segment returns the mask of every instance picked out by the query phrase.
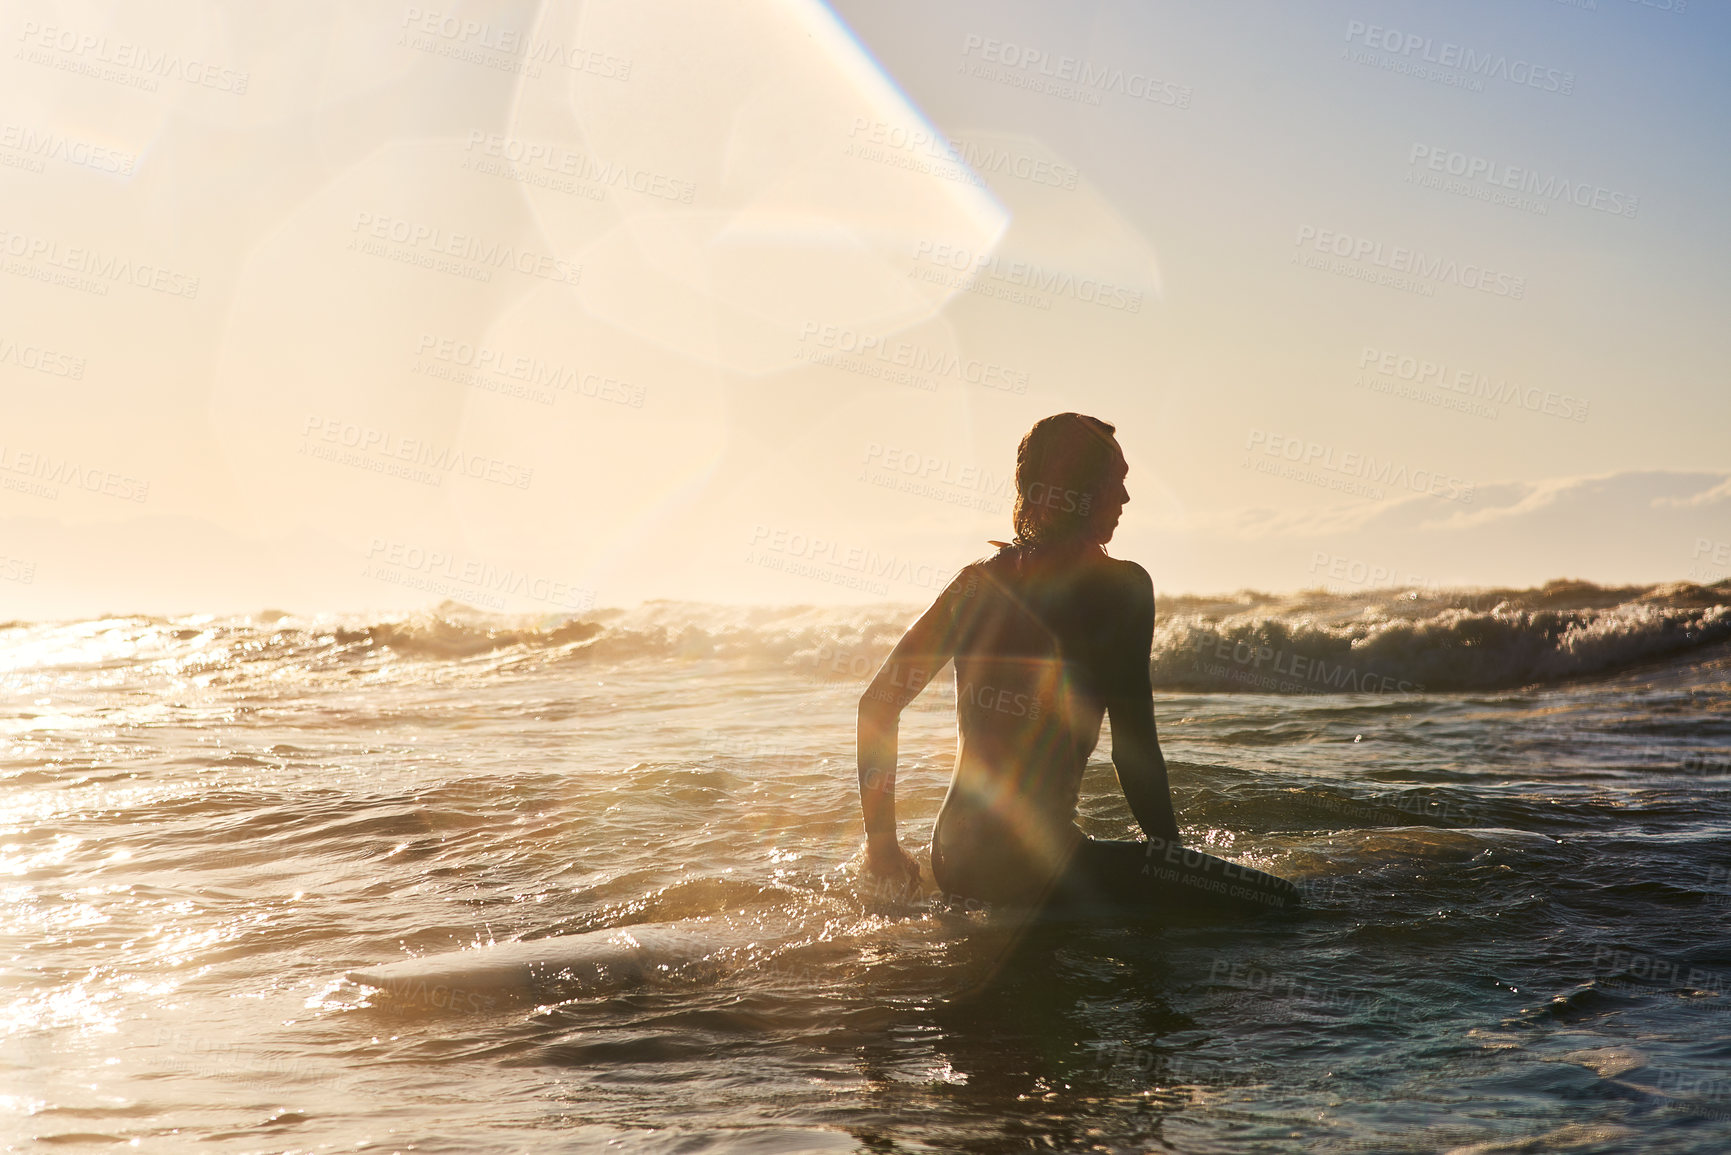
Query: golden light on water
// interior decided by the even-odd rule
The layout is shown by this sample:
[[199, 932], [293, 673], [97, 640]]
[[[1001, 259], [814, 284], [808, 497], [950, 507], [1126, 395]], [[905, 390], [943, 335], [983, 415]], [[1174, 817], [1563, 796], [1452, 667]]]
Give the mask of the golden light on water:
[[[0, 1040], [0, 1143], [263, 1150], [758, 1147], [764, 1150], [1219, 1149], [1253, 1134], [1320, 1150], [1645, 1143], [1713, 1152], [1727, 1091], [1694, 1043], [1731, 970], [1705, 932], [1725, 909], [1722, 825], [1731, 466], [1726, 457], [1726, 12], [1683, 2], [1408, 5], [1397, 12], [1019, 0], [552, 0], [269, 8], [164, 0], [112, 6], [24, 0], [0, 22]], [[1074, 409], [1116, 424], [1131, 497], [1109, 551], [1146, 567], [1157, 593], [1151, 677], [1186, 846], [1299, 881], [1309, 912], [1290, 922], [1031, 925], [938, 892], [928, 843], [956, 755], [960, 698], [944, 676], [900, 716], [897, 810], [922, 887], [893, 894], [864, 871], [855, 724], [862, 689], [917, 610], [1011, 530], [1016, 445], [1037, 418]], [[964, 778], [956, 797], [1002, 814], [1005, 859], [1049, 856], [1057, 829], [1021, 805], [1046, 779]], [[1103, 742], [1085, 766], [1077, 829], [1104, 840], [1139, 834]], [[1030, 728], [1005, 755], [1053, 766], [1073, 737]], [[1020, 682], [1039, 701], [1083, 696], [1051, 665]], [[1437, 1103], [1472, 1105], [1461, 1131], [1437, 1125]]]

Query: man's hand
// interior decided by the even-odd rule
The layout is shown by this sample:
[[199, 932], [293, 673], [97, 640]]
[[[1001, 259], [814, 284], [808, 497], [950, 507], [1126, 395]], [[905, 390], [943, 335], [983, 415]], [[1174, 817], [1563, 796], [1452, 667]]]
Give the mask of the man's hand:
[[886, 888], [898, 899], [904, 900], [918, 893], [920, 882], [920, 870], [917, 860], [892, 835], [884, 838], [867, 838], [865, 850], [865, 871]]

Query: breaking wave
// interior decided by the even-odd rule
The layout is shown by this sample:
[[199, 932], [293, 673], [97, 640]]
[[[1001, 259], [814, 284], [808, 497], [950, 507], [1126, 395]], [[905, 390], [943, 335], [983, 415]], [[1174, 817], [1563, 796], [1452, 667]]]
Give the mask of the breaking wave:
[[1284, 693], [1331, 692], [1406, 692], [1498, 689], [1554, 682], [1607, 673], [1656, 660], [1686, 656], [1731, 638], [1731, 606], [1660, 606], [1639, 601], [1606, 607], [1561, 609], [1528, 607], [1508, 600], [1486, 609], [1448, 607], [1419, 618], [1368, 615], [1340, 623], [1254, 611], [1214, 620], [1200, 614], [1181, 614], [1158, 628], [1152, 667], [1155, 685], [1174, 689], [1243, 690]]
[[[1150, 669], [1156, 689], [1225, 692], [1323, 693], [1491, 690], [1601, 675], [1660, 660], [1688, 660], [1731, 639], [1731, 583], [1605, 587], [1575, 580], [1524, 590], [1376, 590], [1350, 594], [1310, 591], [1282, 596], [1247, 592], [1221, 597], [1161, 596]], [[868, 680], [921, 607], [901, 605], [763, 607], [650, 602], [630, 610], [604, 609], [581, 615], [504, 615], [446, 602], [429, 611], [380, 617], [302, 617], [277, 611], [230, 618], [116, 617], [77, 622], [0, 624], [0, 665], [10, 669], [165, 664], [182, 676], [264, 662], [310, 669], [434, 662], [542, 663], [546, 662], [731, 661], [794, 669], [819, 681]]]

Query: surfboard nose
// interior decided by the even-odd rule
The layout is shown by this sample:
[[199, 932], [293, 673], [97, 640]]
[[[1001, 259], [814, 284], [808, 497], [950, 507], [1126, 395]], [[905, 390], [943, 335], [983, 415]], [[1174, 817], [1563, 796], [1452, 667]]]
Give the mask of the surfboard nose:
[[393, 1008], [468, 1013], [493, 1009], [505, 1003], [543, 1000], [552, 996], [638, 984], [670, 969], [714, 954], [734, 943], [708, 927], [672, 923], [649, 924], [484, 946], [434, 954], [345, 972], [346, 979], [381, 991]]

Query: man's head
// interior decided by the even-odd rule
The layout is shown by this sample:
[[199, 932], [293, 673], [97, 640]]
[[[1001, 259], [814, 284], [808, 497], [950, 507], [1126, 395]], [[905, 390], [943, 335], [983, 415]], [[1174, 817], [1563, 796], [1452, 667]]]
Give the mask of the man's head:
[[1034, 425], [1018, 446], [1016, 476], [1018, 494], [1014, 512], [1015, 537], [1020, 544], [1045, 546], [1066, 543], [1106, 543], [1111, 539], [1124, 504], [1130, 499], [1123, 483], [1128, 469], [1111, 424], [1071, 411], [1044, 418]]

